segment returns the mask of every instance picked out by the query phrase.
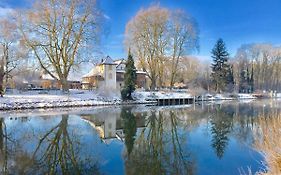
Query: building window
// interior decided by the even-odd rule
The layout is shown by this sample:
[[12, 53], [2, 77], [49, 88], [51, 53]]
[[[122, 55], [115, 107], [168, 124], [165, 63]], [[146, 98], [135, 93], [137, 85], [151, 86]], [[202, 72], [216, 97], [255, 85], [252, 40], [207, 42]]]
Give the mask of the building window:
[[109, 79], [112, 79], [112, 73], [109, 74]]
[[109, 65], [109, 70], [112, 70], [112, 65]]

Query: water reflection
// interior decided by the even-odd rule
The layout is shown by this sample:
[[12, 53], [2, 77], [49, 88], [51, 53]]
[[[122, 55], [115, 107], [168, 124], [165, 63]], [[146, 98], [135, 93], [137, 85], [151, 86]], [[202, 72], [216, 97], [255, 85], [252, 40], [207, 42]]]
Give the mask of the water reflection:
[[227, 113], [223, 111], [222, 111], [221, 107], [219, 107], [215, 109], [215, 110], [212, 114], [211, 120], [210, 122], [211, 126], [212, 142], [212, 146], [218, 158], [220, 159], [223, 157], [225, 150], [227, 147], [229, 140], [229, 138], [228, 138], [233, 126], [233, 112]]
[[133, 149], [135, 140], [136, 138], [137, 127], [136, 123], [136, 119], [135, 115], [131, 112], [132, 108], [130, 106], [129, 108], [123, 107], [121, 112], [120, 117], [122, 118], [124, 127], [124, 131], [125, 145], [126, 145], [128, 161], [130, 161], [130, 155]]
[[1, 170], [1, 174], [7, 174], [8, 170], [7, 162], [8, 152], [7, 147], [8, 147], [7, 145], [8, 141], [6, 127], [5, 123], [3, 118], [0, 118], [0, 166], [2, 167]]
[[[185, 147], [187, 141], [185, 137], [185, 133], [181, 131], [179, 127], [181, 119], [176, 116], [175, 112], [171, 111], [151, 111], [146, 118], [146, 127], [142, 128], [137, 136], [135, 141], [134, 148], [131, 153], [131, 145], [128, 149], [126, 157], [126, 174], [194, 174], [195, 170], [195, 162], [191, 159], [191, 154]], [[128, 113], [131, 117], [133, 114]]]
[[257, 130], [261, 136], [265, 135], [264, 124], [260, 120], [265, 118], [266, 123], [270, 123], [270, 116], [275, 115], [280, 116], [280, 101], [264, 101], [260, 102], [244, 103], [232, 102], [220, 104], [203, 104], [187, 107], [152, 107], [136, 106], [95, 108], [72, 112], [57, 112], [53, 115], [47, 115], [47, 112], [34, 112], [27, 116], [21, 116], [14, 114], [0, 118], [0, 158], [1, 174], [135, 174], [237, 174], [249, 166], [254, 173], [259, 171], [264, 167], [260, 162], [264, 160], [256, 150], [269, 150], [262, 147], [256, 147], [257, 143], [262, 143], [257, 138]]

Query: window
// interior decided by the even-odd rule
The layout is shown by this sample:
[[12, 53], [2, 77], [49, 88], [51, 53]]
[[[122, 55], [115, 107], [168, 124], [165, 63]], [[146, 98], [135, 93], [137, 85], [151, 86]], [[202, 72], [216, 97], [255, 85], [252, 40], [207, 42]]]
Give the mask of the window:
[[109, 74], [109, 79], [112, 79], [112, 73]]
[[112, 65], [109, 65], [109, 70], [112, 70]]

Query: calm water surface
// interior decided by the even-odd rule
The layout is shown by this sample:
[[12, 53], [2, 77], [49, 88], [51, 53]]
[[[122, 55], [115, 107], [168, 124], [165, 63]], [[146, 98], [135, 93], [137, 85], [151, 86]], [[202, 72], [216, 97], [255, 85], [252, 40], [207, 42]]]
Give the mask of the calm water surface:
[[261, 116], [265, 116], [271, 113], [280, 113], [281, 103], [277, 101], [259, 101], [245, 102], [226, 102], [219, 104], [202, 104], [188, 106], [160, 107], [131, 106], [121, 107], [104, 107], [90, 108], [45, 110], [0, 113], [0, 174], [115, 174], [143, 174], [147, 175], [170, 174], [212, 174], [216, 175], [223, 174], [238, 174], [249, 171], [255, 172], [264, 168], [262, 164], [263, 158], [254, 148], [253, 132], [258, 128], [257, 119]]

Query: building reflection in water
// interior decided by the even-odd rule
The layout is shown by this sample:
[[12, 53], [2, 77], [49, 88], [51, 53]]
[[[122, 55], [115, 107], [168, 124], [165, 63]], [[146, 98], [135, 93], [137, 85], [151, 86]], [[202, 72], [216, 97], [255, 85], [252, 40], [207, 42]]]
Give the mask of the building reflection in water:
[[[122, 116], [126, 115], [126, 112], [123, 111], [129, 111], [130, 114], [131, 112], [131, 107], [126, 108], [125, 106], [125, 108], [114, 110], [106, 110], [93, 114], [82, 114], [80, 115], [82, 119], [95, 129], [99, 136], [103, 141], [105, 143], [109, 143], [113, 140], [115, 139], [119, 139], [120, 141], [124, 142], [125, 134], [124, 132], [125, 126]], [[145, 117], [143, 117], [142, 113], [138, 112], [134, 114], [134, 115], [136, 122], [136, 127], [140, 129], [141, 128], [145, 127]]]

